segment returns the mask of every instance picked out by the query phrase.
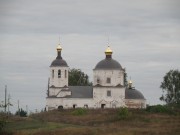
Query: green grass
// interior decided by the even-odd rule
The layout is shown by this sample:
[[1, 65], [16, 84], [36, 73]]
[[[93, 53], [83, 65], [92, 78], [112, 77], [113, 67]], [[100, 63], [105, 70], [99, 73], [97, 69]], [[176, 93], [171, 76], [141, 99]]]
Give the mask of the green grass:
[[24, 119], [24, 118], [22, 119], [17, 120], [19, 121], [14, 120], [16, 121], [10, 120], [12, 121], [7, 122], [7, 125], [5, 129], [8, 132], [6, 133], [13, 134], [34, 134], [38, 132], [48, 132], [52, 131], [56, 129], [71, 127], [78, 127], [78, 126], [70, 124], [66, 124], [53, 122], [44, 122], [42, 121], [29, 118]]
[[[78, 111], [72, 110], [67, 110], [55, 111], [45, 112], [34, 114], [27, 118], [22, 118], [13, 116], [9, 118], [6, 127], [6, 135], [78, 135], [136, 135], [163, 135], [180, 135], [180, 115], [173, 115], [157, 113], [147, 112], [144, 110], [129, 110], [123, 109], [125, 110], [113, 109], [98, 109], [86, 110], [86, 112], [82, 114], [81, 113], [82, 110]], [[122, 118], [116, 117], [121, 115], [124, 117]]]
[[87, 113], [87, 109], [82, 108], [79, 108], [75, 109], [72, 113], [73, 115], [78, 116], [86, 115]]

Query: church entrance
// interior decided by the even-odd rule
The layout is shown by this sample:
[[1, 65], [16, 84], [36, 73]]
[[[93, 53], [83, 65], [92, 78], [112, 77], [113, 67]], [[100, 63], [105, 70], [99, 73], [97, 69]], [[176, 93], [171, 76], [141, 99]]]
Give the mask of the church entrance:
[[104, 109], [106, 104], [101, 104], [101, 108]]
[[60, 110], [63, 109], [63, 108], [62, 104], [61, 106], [58, 106], [59, 111]]
[[75, 104], [73, 104], [73, 109], [75, 109], [77, 105]]

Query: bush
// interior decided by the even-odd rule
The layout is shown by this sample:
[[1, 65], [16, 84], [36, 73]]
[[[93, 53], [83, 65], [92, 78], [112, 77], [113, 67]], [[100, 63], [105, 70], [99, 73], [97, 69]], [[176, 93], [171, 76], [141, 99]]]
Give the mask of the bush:
[[165, 105], [155, 105], [153, 106], [147, 106], [146, 110], [147, 112], [156, 113], [169, 113], [169, 114], [173, 113], [173, 110], [169, 107]]
[[25, 111], [21, 108], [20, 110], [15, 113], [15, 115], [19, 115], [21, 117], [27, 117], [27, 112]]
[[87, 114], [87, 110], [83, 108], [79, 108], [75, 109], [72, 113], [74, 115], [80, 116], [83, 115]]
[[131, 114], [131, 112], [130, 114], [127, 108], [120, 108], [118, 111], [117, 116], [119, 120], [123, 119], [127, 119]]
[[6, 123], [6, 121], [2, 120], [0, 120], [0, 133], [3, 133]]

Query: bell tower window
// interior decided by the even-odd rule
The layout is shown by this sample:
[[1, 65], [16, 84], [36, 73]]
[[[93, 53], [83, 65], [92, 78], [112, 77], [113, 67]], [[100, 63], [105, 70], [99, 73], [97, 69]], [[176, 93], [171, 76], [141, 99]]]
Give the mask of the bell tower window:
[[52, 78], [54, 78], [54, 70], [52, 70]]
[[58, 70], [58, 78], [61, 78], [61, 70]]
[[65, 70], [65, 79], [67, 76], [67, 70]]

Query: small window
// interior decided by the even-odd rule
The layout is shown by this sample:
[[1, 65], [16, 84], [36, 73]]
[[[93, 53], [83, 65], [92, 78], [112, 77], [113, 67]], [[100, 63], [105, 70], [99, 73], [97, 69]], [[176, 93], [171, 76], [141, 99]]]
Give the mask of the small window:
[[104, 109], [106, 105], [107, 104], [101, 104], [101, 108]]
[[65, 79], [67, 76], [67, 70], [65, 70]]
[[88, 105], [86, 104], [85, 103], [84, 108], [88, 108]]
[[58, 78], [61, 78], [61, 70], [58, 70]]
[[107, 78], [107, 83], [111, 83], [111, 78]]
[[116, 108], [116, 104], [114, 102], [112, 105], [112, 108]]
[[52, 78], [54, 78], [54, 70], [52, 70]]
[[107, 96], [110, 97], [111, 95], [111, 91], [109, 89], [107, 92]]
[[100, 82], [99, 77], [97, 80], [98, 85]]

